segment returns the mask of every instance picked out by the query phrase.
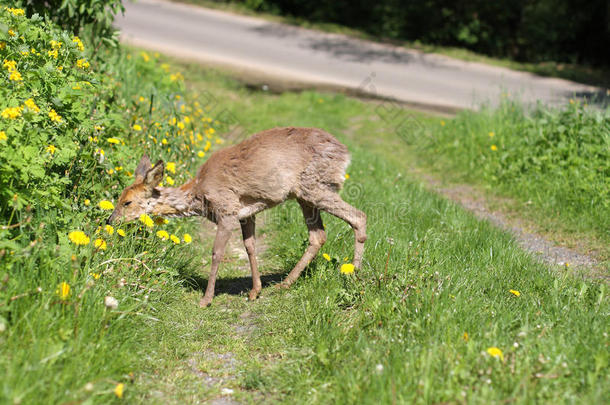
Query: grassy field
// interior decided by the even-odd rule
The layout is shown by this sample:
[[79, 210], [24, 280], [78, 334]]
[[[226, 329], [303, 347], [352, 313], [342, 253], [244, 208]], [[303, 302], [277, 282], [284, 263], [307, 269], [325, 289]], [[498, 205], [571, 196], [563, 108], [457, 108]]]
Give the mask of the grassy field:
[[[0, 17], [19, 29], [0, 49], [6, 61], [0, 89], [2, 182], [0, 245], [0, 402], [5, 403], [132, 403], [186, 403], [229, 397], [242, 402], [352, 403], [451, 402], [599, 402], [608, 396], [608, 302], [604, 283], [547, 268], [519, 249], [511, 237], [426, 189], [409, 175], [413, 162], [426, 162], [431, 151], [446, 159], [456, 152], [439, 152], [404, 136], [411, 128], [417, 135], [436, 128], [450, 139], [464, 123], [477, 120], [466, 115], [451, 121], [403, 110], [386, 103], [367, 103], [340, 95], [311, 92], [274, 94], [249, 90], [227, 76], [195, 66], [177, 66], [142, 50], [106, 49], [96, 59], [88, 46], [38, 19], [27, 20], [21, 13], [0, 9]], [[308, 238], [297, 205], [291, 203], [258, 216], [264, 288], [260, 300], [246, 302], [250, 279], [237, 233], [221, 269], [216, 298], [211, 308], [201, 309], [196, 305], [207, 280], [213, 225], [205, 224], [199, 233], [199, 220], [143, 221], [108, 229], [103, 222], [143, 151], [168, 162], [164, 184], [181, 184], [216, 149], [262, 129], [281, 125], [315, 126], [327, 129], [348, 145], [353, 156], [343, 197], [369, 215], [369, 234], [362, 269], [350, 276], [339, 273], [340, 264], [351, 261], [354, 236], [346, 224], [324, 215], [328, 240], [322, 251], [332, 259], [317, 258], [290, 291], [273, 288], [299, 259]], [[486, 117], [479, 126], [487, 131]]]
[[[258, 216], [266, 249], [262, 266], [267, 283], [261, 298], [255, 302], [245, 301], [249, 283], [246, 261], [232, 252], [221, 270], [219, 293], [211, 308], [202, 311], [194, 305], [206, 283], [196, 259], [182, 274], [188, 287], [156, 316], [159, 320], [151, 329], [153, 346], [148, 352], [150, 370], [137, 379], [134, 389], [139, 402], [178, 402], [220, 396], [225, 388], [233, 389], [231, 397], [244, 402], [278, 401], [303, 403], [506, 402], [593, 402], [608, 396], [607, 304], [606, 285], [579, 279], [568, 272], [555, 274], [520, 250], [509, 236], [423, 188], [405, 175], [405, 161], [413, 156], [400, 137], [387, 132], [368, 135], [362, 121], [379, 120], [377, 106], [340, 96], [312, 92], [276, 95], [250, 91], [222, 75], [190, 67], [186, 74], [193, 89], [204, 89], [212, 109], [231, 111], [236, 124], [250, 132], [282, 124], [326, 127], [348, 145], [354, 156], [343, 196], [369, 215], [369, 233], [363, 269], [352, 276], [341, 275], [338, 266], [352, 257], [353, 235], [345, 223], [324, 215], [329, 240], [323, 249], [333, 260], [318, 257], [291, 291], [281, 291], [271, 287], [296, 263], [306, 245], [306, 233], [297, 204], [289, 204]], [[414, 114], [420, 123], [438, 126], [438, 119]], [[205, 251], [209, 253], [210, 241], [204, 240]]]

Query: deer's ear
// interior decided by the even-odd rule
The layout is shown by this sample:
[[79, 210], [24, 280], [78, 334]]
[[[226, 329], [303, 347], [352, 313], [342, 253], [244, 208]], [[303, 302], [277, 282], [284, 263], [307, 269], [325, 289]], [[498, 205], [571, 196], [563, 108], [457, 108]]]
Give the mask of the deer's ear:
[[147, 171], [143, 181], [146, 186], [151, 190], [155, 187], [162, 181], [164, 172], [164, 164], [162, 160], [159, 160], [154, 166]]
[[151, 170], [151, 163], [149, 158], [145, 153], [141, 159], [135, 171], [135, 177], [137, 182], [140, 182], [144, 180], [148, 171]]

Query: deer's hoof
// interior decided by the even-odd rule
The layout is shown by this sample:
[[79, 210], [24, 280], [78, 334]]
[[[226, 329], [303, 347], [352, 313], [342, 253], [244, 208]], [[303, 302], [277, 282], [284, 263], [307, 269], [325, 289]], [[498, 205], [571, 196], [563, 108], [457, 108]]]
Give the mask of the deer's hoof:
[[254, 289], [250, 291], [248, 299], [251, 301], [253, 301], [257, 299], [260, 292], [260, 290], [254, 290]]
[[204, 297], [200, 299], [199, 303], [199, 307], [201, 308], [205, 308], [211, 305], [212, 298]]

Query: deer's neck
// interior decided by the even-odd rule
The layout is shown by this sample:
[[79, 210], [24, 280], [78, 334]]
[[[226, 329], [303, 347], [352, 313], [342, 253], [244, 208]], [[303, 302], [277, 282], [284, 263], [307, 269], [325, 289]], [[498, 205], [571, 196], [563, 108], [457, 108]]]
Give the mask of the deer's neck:
[[160, 193], [156, 199], [156, 203], [152, 211], [153, 214], [161, 216], [172, 217], [184, 217], [202, 215], [203, 207], [203, 202], [193, 194], [189, 182], [183, 186], [177, 188], [167, 187], [159, 187], [154, 189]]

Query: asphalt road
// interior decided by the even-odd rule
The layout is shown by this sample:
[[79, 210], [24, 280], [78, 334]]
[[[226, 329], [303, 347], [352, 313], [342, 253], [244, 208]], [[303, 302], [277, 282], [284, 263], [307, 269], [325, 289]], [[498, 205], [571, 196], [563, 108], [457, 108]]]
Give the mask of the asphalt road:
[[116, 25], [122, 30], [122, 40], [135, 45], [261, 77], [270, 80], [282, 80], [297, 83], [343, 88], [423, 106], [449, 110], [467, 108], [477, 108], [483, 103], [497, 104], [502, 92], [527, 103], [541, 102], [552, 105], [564, 103], [571, 98], [591, 97], [595, 95], [606, 96], [606, 90], [559, 79], [545, 78], [526, 73], [475, 63], [465, 62], [438, 55], [427, 54], [398, 47], [350, 38], [345, 36], [318, 32], [224, 12], [158, 0], [140, 0], [136, 3], [126, 2], [125, 16], [117, 16]]

